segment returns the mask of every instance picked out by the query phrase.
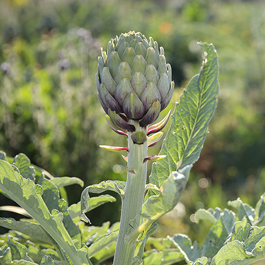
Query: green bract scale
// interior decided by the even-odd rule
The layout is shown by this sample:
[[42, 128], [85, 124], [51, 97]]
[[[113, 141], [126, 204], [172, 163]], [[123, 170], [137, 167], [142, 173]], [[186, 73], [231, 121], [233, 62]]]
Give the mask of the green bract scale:
[[101, 54], [98, 59], [98, 72], [96, 77], [99, 99], [104, 110], [108, 116], [109, 123], [118, 130], [135, 132], [135, 126], [129, 121], [133, 120], [139, 122], [140, 127], [145, 127], [155, 121], [158, 117], [161, 111], [167, 106], [171, 99], [174, 88], [174, 83], [172, 80], [171, 65], [166, 63], [166, 59], [164, 55], [164, 50], [162, 47], [158, 48], [158, 43], [151, 38], [148, 41], [144, 35], [132, 31], [110, 40], [108, 44], [107, 53], [101, 49]]

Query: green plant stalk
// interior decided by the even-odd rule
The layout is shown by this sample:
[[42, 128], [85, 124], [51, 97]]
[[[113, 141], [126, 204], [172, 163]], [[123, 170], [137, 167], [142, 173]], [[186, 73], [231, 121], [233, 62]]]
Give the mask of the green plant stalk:
[[[144, 198], [145, 189], [147, 174], [147, 162], [142, 161], [147, 157], [147, 153], [148, 145], [147, 140], [142, 144], [134, 144], [131, 138], [132, 133], [128, 133], [128, 148], [129, 150], [128, 155], [127, 174], [127, 178], [124, 198], [122, 204], [120, 227], [116, 248], [114, 258], [114, 265], [131, 265], [133, 259], [136, 243], [136, 238], [130, 240], [126, 239], [126, 235], [127, 236], [135, 229], [137, 229], [139, 223], [141, 210]], [[133, 121], [137, 131], [144, 131], [146, 135], [146, 129], [140, 127], [138, 123]]]

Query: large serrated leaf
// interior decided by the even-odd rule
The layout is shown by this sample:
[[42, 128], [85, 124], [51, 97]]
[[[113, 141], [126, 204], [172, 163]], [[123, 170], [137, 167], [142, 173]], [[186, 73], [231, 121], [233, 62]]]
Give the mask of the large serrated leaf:
[[211, 259], [215, 256], [218, 251], [222, 248], [232, 231], [235, 221], [235, 217], [234, 213], [225, 209], [213, 226], [206, 237], [203, 246], [199, 246], [196, 241], [192, 244], [191, 240], [187, 236], [181, 235], [175, 235], [173, 238], [173, 242], [180, 250], [183, 254], [187, 262], [195, 262], [199, 258], [206, 257]]
[[63, 214], [61, 213], [51, 215], [38, 190], [37, 186], [34, 182], [29, 179], [25, 179], [17, 172], [13, 168], [7, 161], [0, 160], [0, 189], [9, 197], [28, 212], [46, 231], [54, 240], [67, 254], [74, 264], [88, 264], [85, 252], [82, 250], [77, 250], [72, 239], [66, 230], [62, 222], [63, 218]]
[[152, 171], [150, 178], [150, 182], [160, 187], [162, 183], [170, 174], [170, 172], [181, 169], [188, 165], [191, 165], [198, 160], [208, 129], [208, 124], [212, 117], [216, 107], [217, 101], [216, 97], [219, 89], [218, 80], [218, 63], [216, 50], [212, 44], [207, 44], [201, 43], [204, 52], [204, 56], [201, 70], [199, 74], [194, 76], [181, 96], [180, 101], [177, 105], [171, 119], [171, 125], [162, 147], [160, 155], [166, 155], [166, 158], [153, 164]]

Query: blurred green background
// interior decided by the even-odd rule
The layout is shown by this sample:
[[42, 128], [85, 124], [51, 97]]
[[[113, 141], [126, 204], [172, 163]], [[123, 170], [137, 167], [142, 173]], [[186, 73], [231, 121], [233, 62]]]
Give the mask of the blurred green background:
[[[242, 200], [254, 206], [265, 188], [265, 28], [265, 1], [193, 0], [129, 0], [125, 1], [111, 0], [42, 0], [0, 0], [0, 147], [11, 157], [23, 151], [33, 163], [44, 168], [55, 176], [75, 176], [81, 178], [88, 185], [108, 179], [126, 180], [126, 165], [120, 155], [99, 148], [99, 144], [116, 145], [126, 145], [126, 138], [115, 134], [108, 126], [96, 94], [95, 77], [100, 46], [106, 48], [109, 39], [131, 30], [142, 32], [147, 38], [151, 36], [164, 48], [167, 60], [172, 66], [176, 87], [172, 102], [166, 110], [172, 109], [190, 78], [199, 71], [201, 63], [201, 50], [196, 42], [201, 41], [214, 44], [219, 56], [220, 72], [220, 89], [218, 106], [210, 126], [208, 135], [200, 159], [194, 166], [187, 189], [175, 210], [160, 220], [156, 236], [172, 235], [177, 232], [186, 233], [193, 239], [202, 243], [206, 232], [207, 224], [200, 226], [194, 223], [194, 213], [198, 208], [227, 207], [227, 200], [233, 200], [240, 196]], [[114, 222], [119, 220], [120, 210], [120, 201], [114, 204], [103, 206], [92, 213], [89, 217], [94, 225], [99, 225], [108, 220]], [[69, 202], [74, 203], [80, 200], [82, 188], [73, 186], [68, 191]], [[0, 205], [12, 204], [1, 195]], [[157, 153], [159, 149], [153, 146], [149, 153]], [[0, 212], [0, 216], [9, 216], [9, 213]], [[161, 118], [167, 112], [163, 111]]]

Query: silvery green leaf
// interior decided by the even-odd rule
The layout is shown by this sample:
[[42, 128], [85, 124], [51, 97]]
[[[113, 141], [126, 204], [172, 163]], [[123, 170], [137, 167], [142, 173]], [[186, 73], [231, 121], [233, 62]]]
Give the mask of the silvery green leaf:
[[0, 226], [13, 230], [20, 232], [33, 238], [39, 242], [44, 242], [54, 246], [55, 242], [43, 228], [38, 224], [30, 222], [22, 221], [17, 221], [11, 218], [0, 218]]
[[16, 155], [14, 159], [12, 164], [16, 166], [18, 169], [20, 173], [24, 178], [28, 178], [34, 181], [35, 179], [36, 173], [34, 168], [33, 165], [32, 167], [29, 159], [25, 154], [19, 153], [21, 154]]
[[19, 260], [24, 259], [22, 260], [33, 262], [33, 261], [28, 255], [26, 246], [22, 245], [22, 244], [17, 242], [12, 236], [10, 236], [8, 237], [8, 241], [7, 243], [9, 247], [11, 250], [12, 256], [12, 260]]
[[144, 258], [142, 264], [145, 265], [150, 265], [148, 264], [157, 265], [164, 265], [177, 264], [175, 263], [183, 260], [183, 256], [181, 252], [176, 249], [166, 249], [164, 250], [159, 252], [155, 251], [152, 251], [151, 254]]
[[200, 209], [196, 211], [195, 215], [195, 219], [196, 223], [199, 223], [200, 220], [207, 220], [213, 223], [217, 222], [216, 221], [216, 219], [213, 215], [213, 214], [208, 211], [204, 209]]
[[84, 182], [80, 179], [75, 177], [61, 177], [57, 178], [54, 178], [50, 180], [53, 183], [59, 188], [59, 187], [63, 187], [75, 184], [77, 184], [82, 187], [84, 186]]
[[[193, 265], [217, 265], [221, 264], [242, 265], [248, 265], [253, 264], [258, 261], [265, 260], [265, 227], [252, 226], [249, 222], [247, 210], [245, 211], [245, 215], [242, 219], [242, 208], [239, 212], [240, 218], [234, 213], [225, 209], [221, 214], [216, 215], [212, 209], [206, 211], [199, 211], [202, 215], [209, 211], [209, 214], [215, 215], [217, 219], [205, 239], [204, 245], [200, 246], [195, 242], [193, 244], [187, 236], [178, 234], [172, 238], [173, 243], [177, 246], [184, 256], [187, 263]], [[242, 205], [240, 200], [235, 201], [235, 205], [239, 210]], [[208, 213], [201, 219], [209, 219]], [[240, 221], [235, 221], [240, 219]]]
[[28, 178], [24, 178], [16, 171], [13, 168], [7, 161], [0, 160], [0, 188], [5, 194], [28, 212], [43, 228], [63, 250], [74, 264], [79, 265], [88, 263], [84, 249], [77, 249], [71, 237], [64, 226], [62, 220], [62, 213], [55, 214], [51, 215], [49, 210], [46, 205], [41, 196], [37, 191], [37, 186], [33, 181]]
[[259, 226], [263, 225], [264, 227], [265, 223], [265, 194], [263, 194], [257, 204], [255, 210], [256, 215], [255, 218], [255, 225], [259, 225]]
[[64, 199], [60, 199], [59, 191], [57, 187], [52, 181], [45, 178], [44, 178], [43, 174], [42, 174], [39, 180], [39, 184], [41, 185], [43, 192], [42, 197], [49, 210], [51, 214], [54, 209], [59, 211], [63, 213], [63, 224], [65, 228], [71, 237], [72, 239], [77, 240], [79, 249], [81, 246], [81, 237], [80, 232], [78, 228], [74, 223], [67, 210], [68, 206], [66, 201]]
[[238, 200], [232, 201], [228, 201], [228, 205], [233, 207], [237, 209], [238, 211], [237, 215], [239, 219], [240, 220], [242, 220], [245, 216], [247, 219], [247, 220], [250, 224], [254, 224], [255, 212], [255, 211], [252, 207], [247, 204], [242, 202], [240, 198], [236, 199]]
[[84, 221], [89, 222], [89, 220], [86, 216], [85, 213], [89, 211], [89, 200], [91, 199], [89, 195], [89, 193], [95, 193], [99, 194], [104, 192], [107, 191], [113, 191], [117, 193], [123, 198], [125, 189], [125, 184], [127, 184], [123, 181], [112, 181], [108, 180], [110, 181], [104, 181], [98, 184], [96, 184], [86, 187], [83, 191], [81, 195], [81, 217]]
[[[87, 254], [89, 258], [94, 257], [101, 261], [103, 257], [105, 257], [107, 256], [103, 254], [107, 251], [108, 255], [112, 255], [113, 256], [115, 249], [115, 247], [119, 231], [117, 230], [113, 231], [112, 231], [102, 236], [92, 243], [92, 244], [87, 250]], [[109, 248], [110, 248], [114, 251], [112, 253], [108, 253], [110, 252], [105, 250]], [[115, 245], [112, 244], [114, 244], [115, 242]]]
[[[101, 195], [101, 196], [89, 198], [87, 212], [92, 210], [106, 203], [111, 202], [115, 202], [116, 200], [113, 196], [107, 195]], [[73, 219], [78, 216], [80, 216], [81, 206], [81, 202], [76, 203], [78, 204], [72, 204], [68, 209], [68, 211], [72, 219]]]
[[0, 160], [6, 160], [6, 153], [2, 151], [0, 151]]

